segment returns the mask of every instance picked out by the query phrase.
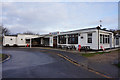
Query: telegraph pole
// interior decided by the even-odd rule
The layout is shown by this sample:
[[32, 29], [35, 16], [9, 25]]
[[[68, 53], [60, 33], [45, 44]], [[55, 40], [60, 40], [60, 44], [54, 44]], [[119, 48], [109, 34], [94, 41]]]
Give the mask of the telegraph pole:
[[100, 20], [100, 26], [97, 26], [98, 32], [98, 51], [99, 49], [99, 41], [100, 43], [99, 38], [99, 31], [102, 26], [101, 24], [102, 20]]

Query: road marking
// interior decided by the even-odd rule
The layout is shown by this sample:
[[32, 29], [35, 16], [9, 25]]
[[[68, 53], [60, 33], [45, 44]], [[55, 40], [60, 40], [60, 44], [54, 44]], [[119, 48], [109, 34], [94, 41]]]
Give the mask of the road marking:
[[109, 74], [105, 75], [107, 74], [103, 74], [90, 68], [85, 68], [84, 65], [82, 65], [78, 63], [76, 63], [78, 62], [72, 59], [67, 56], [62, 55], [60, 54], [56, 54], [59, 56], [65, 59], [71, 63], [75, 65], [81, 67], [79, 66], [83, 67], [83, 68], [88, 70], [89, 71], [99, 75], [105, 77], [106, 78], [110, 78], [108, 79], [113, 78], [107, 75]]

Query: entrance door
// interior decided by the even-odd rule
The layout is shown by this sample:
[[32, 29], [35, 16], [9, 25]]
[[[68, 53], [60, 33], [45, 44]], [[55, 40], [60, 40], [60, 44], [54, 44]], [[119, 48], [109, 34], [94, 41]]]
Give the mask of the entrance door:
[[57, 48], [57, 36], [54, 36], [53, 39], [53, 47], [56, 48]]
[[49, 46], [49, 38], [45, 38], [43, 39], [44, 41], [44, 46]]

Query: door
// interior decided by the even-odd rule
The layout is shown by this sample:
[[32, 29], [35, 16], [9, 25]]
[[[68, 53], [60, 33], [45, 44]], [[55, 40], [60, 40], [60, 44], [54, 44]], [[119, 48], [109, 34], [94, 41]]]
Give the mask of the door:
[[57, 36], [54, 36], [53, 39], [53, 47], [56, 48], [57, 48]]

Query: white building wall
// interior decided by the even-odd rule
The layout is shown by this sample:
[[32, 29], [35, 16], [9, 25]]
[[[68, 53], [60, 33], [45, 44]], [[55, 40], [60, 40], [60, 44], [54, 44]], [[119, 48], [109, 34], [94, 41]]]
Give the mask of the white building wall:
[[[6, 46], [8, 43], [9, 46], [13, 46], [13, 45], [17, 44], [17, 37], [15, 36], [4, 36], [3, 41], [3, 46]], [[12, 39], [12, 40], [11, 41], [11, 39]]]
[[[68, 45], [66, 46], [72, 45], [76, 46], [77, 49], [78, 47], [78, 45], [85, 46], [90, 46], [91, 49], [96, 49], [97, 51], [98, 47], [98, 31], [97, 29], [92, 29], [90, 30], [85, 30], [76, 32], [64, 33], [58, 35], [62, 35], [71, 34], [77, 33], [81, 35], [79, 36], [78, 37], [78, 44], [57, 44], [60, 45]], [[15, 44], [17, 44], [19, 46], [26, 46], [27, 44], [26, 43], [26, 39], [35, 38], [40, 36], [34, 35], [26, 35], [20, 34], [18, 35], [16, 36], [18, 37], [12, 36], [4, 36], [5, 38], [3, 40], [3, 45], [10, 44], [8, 45], [13, 46]], [[111, 35], [111, 43], [110, 41], [111, 45], [109, 44], [101, 44], [100, 41], [100, 35], [99, 36], [99, 48], [100, 50], [102, 45], [104, 48], [108, 48], [112, 47], [110, 48], [114, 47], [118, 47], [120, 45], [115, 45], [116, 43], [115, 44], [116, 41], [114, 39], [113, 33], [111, 32], [100, 30], [100, 33], [99, 34], [109, 35]], [[51, 46], [52, 48], [53, 44], [53, 36], [48, 36], [49, 38], [49, 46]], [[92, 33], [92, 43], [88, 43], [88, 35], [87, 37], [88, 33]], [[43, 44], [44, 40], [43, 42], [43, 38], [41, 38], [41, 44]], [[84, 39], [81, 38], [82, 36], [83, 38]], [[13, 38], [12, 39], [12, 40], [9, 39]], [[120, 39], [119, 40], [120, 42]]]
[[[105, 43], [103, 44], [103, 43], [100, 43], [100, 41], [99, 42], [100, 45], [99, 46], [101, 50], [101, 46], [103, 46], [103, 48], [113, 48], [114, 47], [114, 37], [112, 32], [108, 32], [108, 31], [102, 31], [102, 30], [100, 30], [100, 34], [103, 34], [103, 35], [109, 35], [110, 36], [110, 41], [109, 44], [108, 43]], [[99, 37], [99, 40], [100, 40], [100, 37]], [[99, 35], [99, 36], [101, 36]]]
[[[69, 45], [74, 45], [78, 49], [78, 45], [81, 45], [81, 46], [90, 46], [91, 49], [98, 49], [98, 36], [97, 36], [99, 34], [97, 33], [97, 29], [93, 29], [93, 30], [84, 30], [84, 31], [79, 31], [79, 32], [71, 32], [71, 33], [67, 33], [67, 34], [74, 34], [74, 33], [78, 33], [78, 35], [80, 34], [80, 36], [78, 36], [78, 44], [58, 44], [58, 45], [66, 45], [69, 46]], [[87, 35], [88, 33], [92, 33], [92, 43], [88, 43], [87, 41], [88, 41]], [[65, 35], [66, 33], [65, 34], [60, 34], [60, 35]], [[83, 37], [83, 39], [80, 38]], [[68, 40], [66, 39], [66, 40]], [[67, 42], [67, 41], [66, 42]]]
[[[91, 49], [98, 49], [98, 42], [97, 38], [98, 40], [97, 32], [92, 32], [92, 43], [88, 43], [88, 39], [87, 34], [89, 33], [81, 33], [79, 38], [80, 42], [79, 40], [79, 45], [84, 46], [90, 46]], [[83, 38], [84, 39], [81, 38], [82, 36]]]
[[120, 47], [120, 36], [119, 38], [119, 45], [116, 45], [116, 38], [114, 38], [114, 47]]
[[[90, 30], [86, 30], [77, 32], [73, 32], [61, 34], [59, 35], [72, 34], [77, 33], [81, 35], [79, 36], [78, 37], [78, 44], [57, 44], [60, 45], [68, 45], [66, 46], [71, 45], [75, 45], [77, 49], [78, 47], [78, 45], [85, 46], [90, 46], [91, 49], [93, 49], [97, 50], [98, 48], [98, 30], [96, 29], [92, 29]], [[99, 30], [99, 48], [100, 50], [102, 45], [104, 48], [113, 48], [114, 46], [113, 47], [114, 43], [114, 37], [112, 32], [101, 30]], [[100, 34], [109, 35], [111, 35], [111, 42], [108, 44], [101, 44], [100, 41]], [[88, 43], [88, 36], [87, 35], [88, 33], [92, 33], [92, 43]], [[82, 36], [83, 38], [84, 39], [81, 38]], [[66, 42], [67, 42], [67, 41], [66, 40]]]
[[43, 38], [41, 38], [41, 44], [44, 44]]
[[[25, 39], [25, 35], [18, 35], [17, 40], [17, 45], [20, 46], [25, 46], [26, 45], [25, 42], [26, 44]], [[22, 39], [22, 40], [21, 41], [21, 39]]]
[[[36, 35], [27, 35], [19, 34], [16, 36], [4, 36], [3, 41], [3, 46], [6, 46], [6, 44], [10, 44], [8, 45], [13, 46], [15, 44], [19, 46], [26, 46], [27, 45], [26, 42], [27, 37], [28, 39], [33, 38], [39, 37]], [[11, 39], [12, 39], [12, 40], [11, 41]], [[22, 40], [21, 41], [21, 39], [22, 39]]]
[[[17, 38], [17, 45], [20, 46], [26, 46], [27, 44], [26, 43], [26, 39], [29, 39], [39, 37], [38, 35], [27, 35], [19, 34]], [[21, 41], [21, 39], [22, 39], [22, 40]]]
[[51, 36], [49, 40], [49, 46], [53, 47], [53, 36]]

